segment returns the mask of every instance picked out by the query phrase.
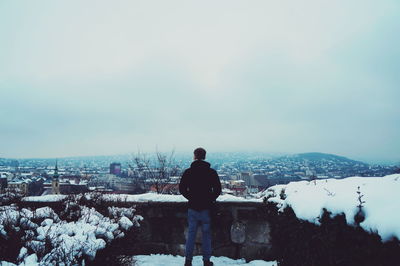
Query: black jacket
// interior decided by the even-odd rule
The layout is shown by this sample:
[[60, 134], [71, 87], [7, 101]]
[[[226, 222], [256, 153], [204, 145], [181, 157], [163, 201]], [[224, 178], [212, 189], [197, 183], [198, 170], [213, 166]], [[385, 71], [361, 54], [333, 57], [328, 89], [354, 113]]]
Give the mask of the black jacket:
[[188, 206], [190, 208], [198, 211], [207, 209], [211, 209], [212, 205], [221, 193], [221, 185], [218, 174], [214, 169], [210, 168], [210, 164], [202, 160], [197, 160], [192, 163], [190, 168], [186, 169], [183, 174], [179, 186], [179, 190], [182, 195], [189, 201]]

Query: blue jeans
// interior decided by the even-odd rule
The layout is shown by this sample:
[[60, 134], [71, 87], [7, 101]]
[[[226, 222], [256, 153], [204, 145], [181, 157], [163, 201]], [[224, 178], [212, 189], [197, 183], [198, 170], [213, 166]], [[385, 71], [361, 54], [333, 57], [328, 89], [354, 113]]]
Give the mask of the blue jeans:
[[210, 211], [208, 210], [197, 211], [192, 209], [188, 209], [188, 235], [186, 243], [186, 247], [185, 254], [186, 260], [192, 260], [194, 247], [198, 225], [201, 224], [202, 232], [202, 242], [203, 260], [209, 260], [211, 256], [211, 226], [210, 224], [211, 220], [210, 215]]

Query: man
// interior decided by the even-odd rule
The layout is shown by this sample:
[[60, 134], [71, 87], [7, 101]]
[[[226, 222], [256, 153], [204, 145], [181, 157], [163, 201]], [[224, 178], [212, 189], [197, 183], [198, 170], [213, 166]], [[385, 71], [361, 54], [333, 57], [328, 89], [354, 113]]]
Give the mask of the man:
[[204, 161], [206, 156], [206, 151], [202, 148], [198, 148], [194, 150], [194, 161], [189, 168], [184, 171], [179, 186], [179, 191], [188, 201], [188, 235], [186, 243], [185, 258], [185, 266], [191, 266], [195, 241], [198, 225], [201, 224], [202, 232], [202, 246], [204, 266], [211, 266], [214, 264], [210, 261], [211, 253], [211, 234], [210, 221], [211, 223], [210, 211], [215, 201], [221, 193], [221, 185], [218, 174], [214, 169], [210, 168], [210, 163]]

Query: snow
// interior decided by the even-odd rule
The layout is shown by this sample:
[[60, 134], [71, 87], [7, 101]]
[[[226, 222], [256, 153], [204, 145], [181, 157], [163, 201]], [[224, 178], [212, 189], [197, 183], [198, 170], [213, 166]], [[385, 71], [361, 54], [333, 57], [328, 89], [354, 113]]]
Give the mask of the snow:
[[132, 221], [126, 217], [124, 216], [125, 217], [121, 217], [119, 221], [119, 226], [125, 230], [126, 230], [130, 229], [133, 225]]
[[229, 194], [225, 194], [218, 197], [217, 202], [261, 202], [262, 200], [254, 198], [250, 198], [248, 199], [241, 197], [234, 196]]
[[18, 259], [24, 259], [26, 257], [28, 250], [24, 247], [23, 246], [20, 250], [18, 257]]
[[130, 218], [133, 218], [134, 216], [134, 211], [136, 211], [132, 208], [123, 208], [112, 206], [113, 207], [108, 207], [109, 215], [115, 218], [123, 216]]
[[[112, 201], [120, 201], [118, 200], [129, 202], [187, 202], [187, 199], [180, 195], [156, 194], [158, 193], [145, 193], [143, 194], [130, 195], [126, 194], [107, 194], [103, 195], [104, 199]], [[229, 194], [225, 194], [218, 197], [217, 201], [220, 202], [261, 202], [261, 199], [246, 199], [242, 197], [237, 197]]]
[[21, 265], [32, 266], [39, 265], [38, 263], [38, 259], [36, 254], [32, 254], [28, 256], [27, 256], [24, 261]]
[[59, 220], [58, 216], [54, 211], [54, 210], [49, 207], [41, 207], [43, 208], [38, 208], [34, 213], [34, 217], [39, 218], [52, 218], [56, 220]]
[[[83, 213], [82, 218], [75, 222], [68, 222], [63, 221], [56, 223], [51, 222], [59, 217], [55, 214], [52, 219], [45, 219], [37, 229], [37, 235], [34, 241], [27, 242], [26, 245], [39, 253], [43, 247], [43, 242], [47, 239], [51, 242], [52, 248], [46, 256], [40, 261], [47, 263], [51, 263], [56, 262], [54, 256], [59, 253], [60, 243], [62, 243], [62, 248], [66, 254], [71, 254], [72, 260], [75, 256], [80, 257], [80, 254], [85, 254], [92, 258], [93, 258], [98, 250], [105, 247], [106, 243], [103, 239], [97, 238], [94, 233], [96, 226], [86, 222], [85, 219], [86, 213], [91, 211], [87, 207], [83, 207]], [[104, 220], [107, 227], [107, 219]]]
[[0, 261], [0, 266], [15, 266], [17, 265], [6, 261]]
[[[181, 195], [159, 194], [152, 192], [148, 193], [140, 194], [105, 194], [101, 195], [102, 199], [110, 201], [134, 202], [187, 202], [187, 199]], [[61, 201], [65, 199], [66, 195], [46, 195], [44, 196], [32, 196], [23, 198], [23, 201], [36, 202], [56, 202]], [[217, 202], [261, 202], [261, 200], [254, 198], [248, 199], [227, 194], [225, 194], [218, 197]], [[84, 195], [89, 200], [92, 198], [90, 193]]]
[[[18, 265], [23, 266], [37, 266], [39, 265], [38, 258], [36, 254], [32, 254], [28, 256]], [[0, 261], [0, 266], [16, 266], [16, 264], [10, 262], [4, 261]]]
[[[358, 207], [360, 203], [359, 195], [362, 195], [362, 209], [365, 215], [365, 220], [359, 224], [366, 232], [375, 232], [380, 235], [383, 241], [387, 241], [395, 237], [400, 239], [400, 198], [397, 194], [400, 190], [400, 174], [381, 177], [351, 177], [343, 179], [327, 179], [321, 180], [292, 182], [285, 185], [276, 185], [261, 193], [254, 194], [252, 200], [227, 194], [220, 196], [217, 201], [222, 202], [262, 202], [265, 196], [269, 202], [276, 203], [280, 211], [289, 206], [293, 209], [298, 218], [317, 224], [325, 207], [333, 215], [345, 214], [348, 225], [355, 226], [354, 216], [359, 211]], [[51, 263], [55, 260], [52, 254], [56, 254], [60, 242], [69, 255], [68, 259], [71, 264], [75, 263], [77, 258], [85, 254], [93, 258], [98, 250], [103, 248], [116, 238], [123, 237], [132, 226], [138, 226], [143, 217], [134, 214], [134, 208], [108, 207], [108, 218], [102, 215], [94, 209], [79, 205], [79, 218], [73, 222], [61, 221], [59, 216], [49, 207], [38, 208], [34, 211], [27, 209], [19, 209], [14, 205], [0, 207], [0, 235], [7, 236], [6, 228], [16, 231], [25, 229], [25, 239], [30, 240], [22, 247], [28, 250], [35, 250], [39, 255], [44, 250], [44, 240], [49, 239], [52, 244], [51, 250], [43, 257], [36, 258], [21, 248], [20, 253], [20, 261], [24, 263]], [[172, 195], [149, 193], [136, 195], [112, 194], [97, 195], [88, 193], [84, 196], [89, 198], [93, 195], [101, 200], [134, 202], [188, 202], [182, 195]], [[140, 266], [153, 265], [182, 265], [185, 258], [169, 255], [134, 256]], [[246, 264], [244, 260], [233, 260], [222, 257], [212, 257], [216, 265], [274, 265], [275, 262], [255, 261]], [[36, 197], [25, 197], [24, 201], [60, 201], [65, 199], [65, 195], [49, 195]], [[194, 264], [201, 265], [201, 257], [195, 257]], [[13, 265], [2, 261], [0, 265]], [[67, 204], [72, 209], [77, 205]]]
[[[134, 265], [141, 266], [170, 266], [183, 265], [185, 260], [183, 256], [164, 255], [157, 254], [153, 255], [142, 255], [134, 256], [133, 259], [135, 263]], [[246, 263], [244, 259], [235, 260], [225, 257], [212, 257], [211, 260], [215, 266], [224, 265], [249, 266], [277, 266], [277, 262], [273, 261], [268, 262], [260, 260], [256, 260]], [[194, 266], [199, 265], [203, 265], [202, 256], [194, 256], [192, 263]]]
[[46, 195], [42, 196], [33, 196], [25, 197], [21, 200], [23, 201], [34, 202], [56, 202], [64, 200], [67, 196], [68, 195]]
[[[19, 265], [57, 265], [62, 262], [68, 265], [79, 263], [79, 259], [85, 255], [93, 260], [98, 250], [102, 249], [110, 242], [116, 238], [123, 237], [125, 232], [134, 226], [138, 226], [143, 217], [134, 215], [134, 208], [109, 208], [110, 217], [104, 216], [92, 208], [84, 206], [79, 206], [79, 217], [74, 221], [68, 222], [62, 219], [56, 214], [52, 208], [48, 207], [39, 208], [34, 211], [25, 208], [20, 209], [14, 205], [0, 207], [0, 228], [1, 234], [7, 237], [7, 235], [20, 230], [20, 226], [24, 229], [23, 244], [18, 257]], [[75, 210], [75, 204], [67, 204], [65, 212], [70, 211], [68, 208]], [[35, 254], [27, 254], [30, 249]], [[0, 265], [10, 265], [2, 261]]]
[[[324, 208], [331, 212], [333, 216], [341, 214], [345, 214], [348, 225], [355, 225], [354, 217], [360, 208], [356, 207], [360, 204], [357, 191], [363, 196], [361, 200], [366, 202], [362, 204], [362, 209], [365, 214], [365, 219], [360, 225], [364, 230], [378, 233], [384, 242], [396, 237], [400, 239], [400, 201], [398, 194], [400, 190], [400, 174], [395, 174], [382, 177], [351, 177], [343, 179], [332, 179], [309, 181], [292, 182], [286, 185], [279, 185], [269, 188], [264, 194], [268, 199], [269, 202], [277, 203], [281, 210], [288, 206], [292, 208], [299, 219], [306, 220], [319, 225], [319, 219]], [[282, 199], [280, 195], [284, 193], [286, 198]]]

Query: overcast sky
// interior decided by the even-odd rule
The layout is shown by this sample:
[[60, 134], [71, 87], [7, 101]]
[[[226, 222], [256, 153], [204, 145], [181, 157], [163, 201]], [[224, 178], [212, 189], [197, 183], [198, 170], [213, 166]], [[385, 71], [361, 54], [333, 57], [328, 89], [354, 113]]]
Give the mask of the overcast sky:
[[158, 149], [163, 150], [191, 151], [198, 146], [204, 146], [209, 152], [224, 151], [303, 152], [316, 151], [338, 154], [358, 159], [400, 162], [400, 1], [390, 0], [238, 1], [150, 1], [42, 1], [25, 1], [3, 0], [0, 4], [0, 157], [57, 157], [81, 155], [106, 155]]

